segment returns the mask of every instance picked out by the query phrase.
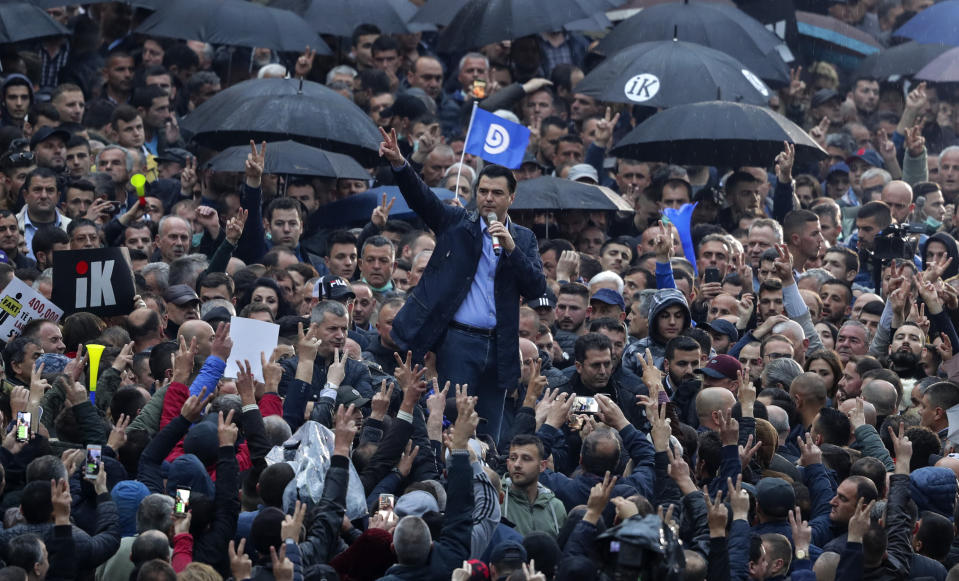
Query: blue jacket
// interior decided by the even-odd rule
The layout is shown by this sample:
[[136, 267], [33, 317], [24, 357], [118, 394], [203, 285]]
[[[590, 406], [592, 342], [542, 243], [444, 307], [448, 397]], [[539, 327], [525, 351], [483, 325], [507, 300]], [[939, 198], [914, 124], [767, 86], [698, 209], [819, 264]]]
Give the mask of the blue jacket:
[[[400, 352], [413, 351], [414, 360], [419, 361], [442, 340], [454, 315], [469, 292], [482, 251], [483, 241], [482, 223], [477, 212], [443, 204], [408, 165], [393, 171], [401, 193], [410, 207], [436, 235], [436, 246], [419, 283], [410, 291], [408, 299], [395, 318], [391, 334]], [[512, 253], [503, 252], [497, 265], [494, 283], [497, 320], [496, 333], [498, 386], [516, 386], [520, 378], [518, 327], [520, 297], [528, 298], [539, 297], [545, 292], [546, 285], [535, 236], [529, 229], [510, 223], [509, 230], [516, 246]]]

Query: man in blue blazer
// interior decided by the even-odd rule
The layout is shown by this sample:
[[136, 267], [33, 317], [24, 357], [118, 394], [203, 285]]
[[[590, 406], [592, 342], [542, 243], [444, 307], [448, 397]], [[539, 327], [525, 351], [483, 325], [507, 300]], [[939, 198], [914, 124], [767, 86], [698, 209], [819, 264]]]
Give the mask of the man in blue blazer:
[[383, 129], [380, 153], [391, 164], [396, 182], [407, 203], [436, 235], [436, 246], [419, 283], [410, 292], [405, 304], [395, 318], [391, 335], [402, 352], [412, 351], [416, 361], [421, 361], [428, 351], [435, 351], [437, 372], [440, 380], [469, 385], [469, 393], [480, 397], [476, 409], [482, 420], [479, 431], [498, 439], [506, 392], [518, 384], [520, 373], [518, 323], [521, 300], [543, 296], [546, 286], [536, 239], [531, 231], [510, 221], [507, 212], [515, 197], [516, 180], [510, 169], [496, 165], [487, 165], [479, 175], [475, 194], [476, 209], [468, 209], [447, 205], [435, 196], [399, 152], [395, 131], [388, 134]]

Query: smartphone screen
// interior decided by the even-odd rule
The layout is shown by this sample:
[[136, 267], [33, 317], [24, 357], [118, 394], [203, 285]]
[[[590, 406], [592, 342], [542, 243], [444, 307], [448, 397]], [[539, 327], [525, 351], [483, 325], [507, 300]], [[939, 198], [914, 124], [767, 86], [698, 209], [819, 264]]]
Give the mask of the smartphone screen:
[[16, 428], [16, 440], [20, 442], [25, 442], [29, 440], [30, 427], [32, 419], [32, 414], [29, 412], [18, 412]]
[[711, 283], [722, 282], [722, 277], [721, 277], [719, 269], [715, 268], [706, 268], [704, 275], [704, 282]]
[[393, 512], [395, 505], [395, 496], [392, 494], [383, 493], [379, 495], [378, 512], [382, 517], [388, 521], [392, 518]]
[[599, 412], [598, 402], [593, 397], [579, 396], [575, 398], [573, 406], [573, 413], [595, 414]]
[[176, 514], [186, 514], [189, 509], [189, 501], [191, 490], [185, 487], [179, 488], [176, 489], [175, 506], [175, 510]]
[[91, 444], [87, 446], [87, 452], [84, 473], [85, 478], [90, 479], [96, 479], [99, 473], [99, 466], [101, 458], [101, 446], [99, 445]]
[[472, 88], [472, 96], [477, 99], [484, 99], [486, 96], [486, 82], [482, 80], [478, 79], [473, 81]]

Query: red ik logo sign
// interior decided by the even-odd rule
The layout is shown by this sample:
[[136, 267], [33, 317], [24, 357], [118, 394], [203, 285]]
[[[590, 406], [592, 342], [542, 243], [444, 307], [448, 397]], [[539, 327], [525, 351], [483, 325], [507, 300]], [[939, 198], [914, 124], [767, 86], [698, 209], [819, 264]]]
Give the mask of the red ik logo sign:
[[76, 281], [76, 292], [75, 309], [92, 308], [115, 305], [116, 301], [111, 281], [115, 260], [97, 261], [90, 262], [82, 260], [77, 262], [75, 268], [77, 276]]

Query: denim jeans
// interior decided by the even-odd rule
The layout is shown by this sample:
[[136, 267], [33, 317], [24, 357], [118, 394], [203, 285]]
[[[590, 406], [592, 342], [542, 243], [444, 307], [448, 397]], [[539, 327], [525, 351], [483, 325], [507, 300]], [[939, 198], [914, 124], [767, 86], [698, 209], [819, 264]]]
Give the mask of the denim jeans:
[[498, 441], [506, 393], [499, 385], [497, 377], [496, 342], [495, 336], [486, 336], [469, 332], [461, 329], [450, 327], [444, 339], [436, 350], [437, 362], [437, 370], [441, 387], [447, 379], [451, 384], [449, 396], [455, 397], [454, 389], [456, 384], [468, 384], [468, 394], [478, 397], [476, 410], [481, 420], [476, 432], [490, 435], [494, 442]]

